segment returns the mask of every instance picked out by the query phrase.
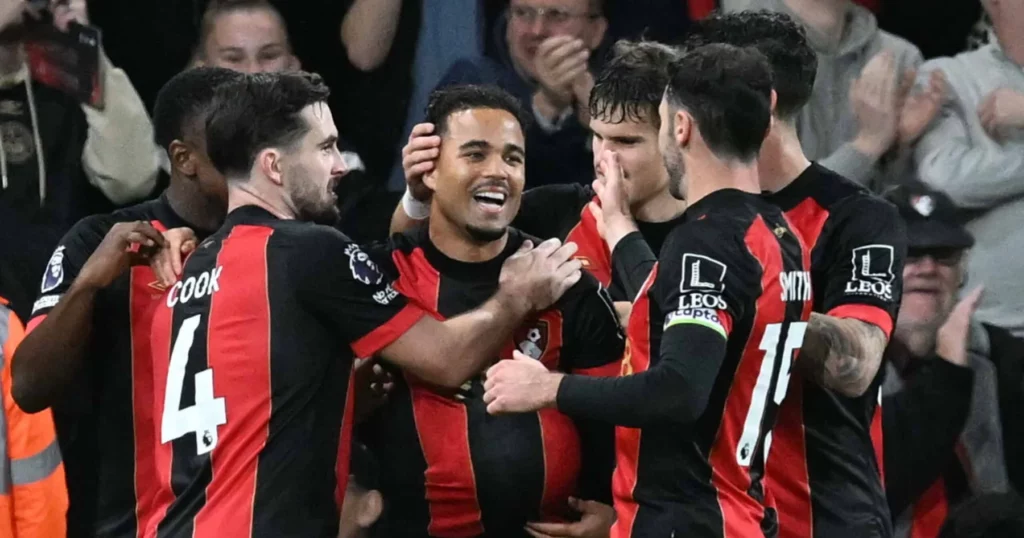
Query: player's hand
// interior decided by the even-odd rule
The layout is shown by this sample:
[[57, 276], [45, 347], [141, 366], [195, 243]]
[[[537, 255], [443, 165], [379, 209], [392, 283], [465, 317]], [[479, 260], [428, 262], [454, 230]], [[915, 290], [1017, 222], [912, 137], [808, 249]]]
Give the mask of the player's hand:
[[978, 115], [985, 130], [994, 138], [1001, 138], [1004, 133], [1000, 132], [1005, 129], [1024, 128], [1024, 94], [1008, 88], [999, 88], [989, 94], [978, 107]]
[[962, 298], [953, 309], [943, 324], [939, 329], [936, 338], [936, 354], [951, 363], [964, 367], [968, 366], [967, 349], [971, 319], [978, 305], [985, 289], [980, 285]]
[[558, 239], [549, 239], [534, 248], [532, 242], [526, 240], [521, 248], [504, 262], [499, 278], [499, 292], [508, 303], [516, 305], [525, 312], [544, 310], [553, 304], [573, 285], [581, 279], [581, 261], [572, 258], [577, 250], [576, 244], [571, 242], [562, 245]]
[[79, 285], [97, 289], [101, 289], [108, 286], [128, 269], [134, 263], [148, 262], [150, 256], [156, 253], [165, 243], [162, 235], [148, 221], [120, 222], [113, 226], [83, 266], [75, 282]]
[[614, 151], [605, 150], [600, 155], [598, 165], [597, 178], [592, 185], [601, 203], [601, 226], [603, 230], [602, 236], [605, 240], [611, 251], [623, 237], [638, 229], [630, 210], [628, 196], [625, 186], [624, 174], [618, 159], [618, 155]]
[[407, 143], [402, 150], [402, 163], [407, 185], [413, 198], [422, 202], [428, 201], [432, 197], [432, 192], [423, 182], [423, 177], [434, 169], [436, 159], [439, 155], [441, 141], [439, 136], [433, 135], [435, 126], [431, 123], [421, 123], [414, 126]]
[[536, 53], [535, 68], [541, 93], [550, 105], [557, 110], [562, 110], [572, 105], [574, 97], [574, 86], [582, 75], [587, 72], [590, 52], [582, 40], [568, 35], [559, 35], [547, 39], [540, 44]]
[[29, 7], [27, 0], [0, 0], [0, 30], [6, 27], [23, 21], [23, 16], [27, 13], [38, 19], [38, 14], [32, 11]]
[[198, 242], [194, 232], [190, 229], [185, 227], [178, 227], [162, 233], [164, 241], [162, 247], [151, 252], [148, 257], [148, 263], [163, 285], [169, 286], [177, 281], [183, 270], [184, 261], [188, 254], [195, 250]]
[[948, 87], [944, 73], [940, 70], [933, 70], [930, 75], [927, 87], [915, 92], [912, 88], [913, 80], [916, 75], [916, 71], [909, 72], [906, 76], [910, 81], [906, 96], [901, 107], [898, 131], [898, 139], [901, 145], [908, 146], [916, 141], [931, 123], [941, 109], [946, 100]]
[[393, 379], [390, 373], [385, 370], [375, 357], [367, 359], [357, 359], [353, 366], [354, 386], [356, 391], [354, 415], [356, 424], [361, 423], [380, 407], [387, 403], [388, 396], [394, 385]]
[[535, 411], [555, 405], [558, 387], [564, 374], [551, 372], [540, 361], [533, 359], [518, 351], [514, 351], [512, 360], [501, 360], [486, 372], [484, 400], [489, 414], [519, 413]]
[[70, 22], [76, 22], [82, 25], [89, 25], [87, 5], [86, 0], [69, 0], [65, 1], [57, 0], [51, 0], [50, 9], [53, 15], [53, 23], [60, 31], [67, 32]]
[[596, 501], [586, 501], [575, 498], [569, 498], [570, 507], [581, 514], [580, 521], [569, 523], [528, 523], [525, 530], [534, 538], [607, 538], [610, 534], [610, 530], [616, 519], [616, 515], [613, 507]]
[[852, 110], [857, 121], [859, 130], [853, 142], [858, 151], [878, 158], [889, 149], [896, 139], [899, 119], [898, 108], [898, 81], [894, 54], [890, 51], [882, 51], [872, 58], [865, 66], [859, 77], [853, 81], [850, 94]]

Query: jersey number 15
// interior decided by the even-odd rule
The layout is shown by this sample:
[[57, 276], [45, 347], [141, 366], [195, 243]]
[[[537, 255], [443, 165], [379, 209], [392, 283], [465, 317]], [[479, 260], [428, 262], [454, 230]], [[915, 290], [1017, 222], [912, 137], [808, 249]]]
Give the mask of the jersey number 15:
[[[775, 407], [782, 403], [787, 391], [794, 352], [802, 346], [807, 326], [807, 322], [790, 322], [785, 324], [779, 323], [766, 325], [759, 347], [764, 352], [758, 377], [756, 381], [736, 453], [738, 463], [744, 467], [748, 467], [754, 454], [756, 445], [761, 440], [762, 424], [768, 403], [768, 398], [772, 385], [771, 380], [777, 369], [778, 373], [772, 400]], [[763, 455], [767, 458], [770, 442], [770, 431], [763, 439], [764, 448]], [[779, 350], [779, 341], [782, 334], [783, 325], [788, 325], [784, 345]]]
[[226, 409], [224, 397], [215, 398], [213, 392], [213, 370], [208, 368], [195, 374], [194, 381], [194, 404], [184, 409], [180, 408], [187, 364], [195, 333], [200, 323], [201, 315], [194, 315], [184, 320], [180, 328], [172, 349], [167, 379], [161, 425], [161, 443], [165, 444], [191, 433], [195, 433], [197, 456], [211, 452], [216, 447], [218, 440], [217, 427], [226, 423]]

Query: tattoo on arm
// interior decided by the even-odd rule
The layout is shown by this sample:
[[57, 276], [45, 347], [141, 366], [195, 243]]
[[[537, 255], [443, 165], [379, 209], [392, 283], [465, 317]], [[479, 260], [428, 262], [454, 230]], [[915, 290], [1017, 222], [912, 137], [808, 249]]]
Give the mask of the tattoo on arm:
[[877, 326], [855, 319], [842, 319], [816, 313], [812, 313], [803, 345], [796, 363], [801, 373], [819, 385], [849, 397], [856, 397], [865, 393], [877, 373], [887, 341], [884, 332]]

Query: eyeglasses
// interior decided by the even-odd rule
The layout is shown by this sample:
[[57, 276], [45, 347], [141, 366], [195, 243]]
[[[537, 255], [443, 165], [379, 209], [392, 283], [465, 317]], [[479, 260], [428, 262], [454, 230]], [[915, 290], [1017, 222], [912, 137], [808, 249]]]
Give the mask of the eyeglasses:
[[574, 12], [557, 8], [548, 8], [525, 6], [511, 6], [510, 11], [513, 19], [520, 22], [531, 24], [539, 17], [544, 23], [552, 25], [559, 25], [564, 24], [573, 19], [580, 18], [586, 18], [593, 19], [600, 16], [593, 13], [586, 13]]
[[907, 262], [914, 263], [922, 260], [926, 257], [930, 257], [934, 262], [940, 265], [951, 267], [958, 265], [963, 258], [964, 250], [959, 248], [935, 248], [913, 249], [908, 249], [907, 258]]

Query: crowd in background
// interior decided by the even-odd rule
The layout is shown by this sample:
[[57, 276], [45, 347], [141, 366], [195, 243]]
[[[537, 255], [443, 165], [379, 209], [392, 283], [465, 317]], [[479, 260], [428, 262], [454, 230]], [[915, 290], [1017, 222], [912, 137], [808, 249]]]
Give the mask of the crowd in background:
[[[349, 172], [339, 190], [343, 231], [360, 243], [384, 238], [405, 184], [400, 155], [413, 125], [422, 122], [427, 96], [436, 87], [461, 83], [496, 84], [515, 95], [534, 116], [527, 130], [527, 187], [559, 183], [589, 183], [595, 174], [586, 106], [595, 75], [612, 43], [623, 38], [682, 43], [689, 23], [715, 10], [769, 9], [786, 12], [803, 24], [819, 59], [814, 95], [797, 120], [800, 140], [808, 157], [883, 195], [902, 185], [900, 207], [907, 219], [944, 224], [931, 244], [911, 245], [904, 274], [905, 296], [889, 350], [885, 390], [887, 421], [947, 412], [951, 448], [920, 474], [921, 484], [888, 484], [900, 492], [889, 500], [901, 536], [931, 537], [956, 506], [980, 495], [996, 495], [967, 505], [968, 516], [1000, 507], [1008, 491], [1024, 491], [1024, 299], [1020, 260], [1024, 237], [1016, 235], [1024, 221], [1024, 0], [940, 2], [876, 0], [318, 0], [266, 2], [258, 0], [98, 1], [72, 0], [53, 16], [95, 25], [104, 32], [101, 74], [106, 103], [101, 110], [33, 82], [21, 63], [17, 36], [0, 34], [0, 293], [23, 320], [29, 316], [38, 284], [57, 241], [80, 218], [156, 196], [167, 183], [167, 155], [155, 145], [149, 113], [160, 85], [186, 66], [207, 64], [248, 72], [304, 69], [320, 73], [332, 89], [331, 102]], [[959, 384], [945, 409], [915, 409], [914, 392], [939, 390], [916, 382], [924, 370], [947, 364], [970, 372], [974, 383]], [[908, 423], [885, 441], [911, 456], [895, 460], [899, 465], [931, 447], [920, 445], [915, 423]], [[383, 501], [360, 490], [359, 515], [349, 519], [370, 526]], [[961, 290], [985, 289], [975, 312], [954, 308]], [[0, 27], [12, 24], [23, 0], [0, 0]], [[354, 462], [357, 481], [373, 487], [372, 464]]]

